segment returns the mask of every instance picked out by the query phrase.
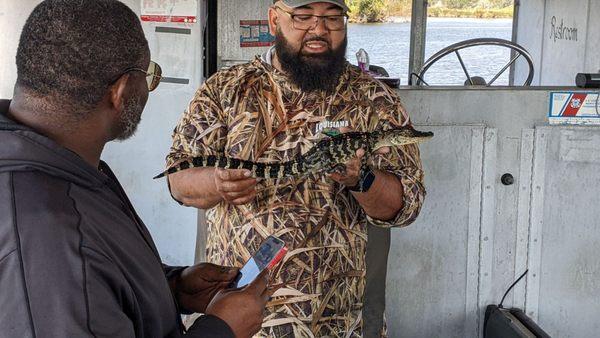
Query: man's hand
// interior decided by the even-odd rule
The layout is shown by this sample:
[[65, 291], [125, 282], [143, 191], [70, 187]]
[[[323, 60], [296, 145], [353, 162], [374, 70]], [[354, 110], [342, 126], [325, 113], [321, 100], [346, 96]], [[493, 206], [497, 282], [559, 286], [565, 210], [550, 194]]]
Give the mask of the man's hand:
[[348, 187], [352, 187], [358, 185], [361, 166], [361, 160], [365, 153], [364, 149], [359, 149], [356, 153], [356, 157], [353, 158], [346, 163], [344, 172], [334, 172], [329, 175], [335, 181]]
[[[343, 165], [345, 165], [345, 172], [341, 173], [337, 172], [331, 173], [330, 176], [333, 180], [348, 187], [352, 187], [357, 185], [359, 181], [360, 177], [361, 161], [362, 157], [366, 155], [364, 149], [360, 149], [356, 151], [356, 156]], [[386, 154], [390, 152], [390, 147], [382, 147], [376, 151], [376, 154]], [[339, 132], [346, 133], [352, 131], [352, 129], [345, 127], [341, 127]]]
[[236, 338], [246, 338], [251, 337], [260, 330], [263, 321], [265, 306], [271, 296], [271, 292], [268, 288], [268, 270], [265, 269], [254, 281], [242, 289], [224, 290], [217, 294], [206, 310], [206, 314], [218, 317], [227, 323], [234, 333]]
[[177, 299], [179, 305], [186, 310], [200, 313], [204, 313], [208, 305], [216, 294], [227, 287], [235, 278], [239, 270], [238, 268], [225, 267], [207, 263], [202, 263], [184, 269], [179, 276], [170, 281], [171, 287]]
[[256, 195], [255, 187], [257, 182], [255, 178], [250, 177], [252, 173], [248, 170], [242, 169], [224, 169], [216, 168], [214, 176], [214, 181], [217, 191], [224, 200], [235, 205], [241, 205], [250, 202]]

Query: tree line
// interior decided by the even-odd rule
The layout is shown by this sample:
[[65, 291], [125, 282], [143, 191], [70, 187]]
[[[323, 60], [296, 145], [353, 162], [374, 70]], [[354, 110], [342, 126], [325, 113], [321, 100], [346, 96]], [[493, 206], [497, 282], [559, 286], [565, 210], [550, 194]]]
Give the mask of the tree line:
[[[512, 14], [512, 7], [515, 0], [429, 0], [429, 10], [430, 16], [483, 17], [510, 17]], [[350, 14], [353, 21], [362, 22], [380, 22], [385, 21], [388, 16], [400, 16], [409, 17], [411, 12], [412, 0], [349, 0], [348, 4], [351, 10]]]

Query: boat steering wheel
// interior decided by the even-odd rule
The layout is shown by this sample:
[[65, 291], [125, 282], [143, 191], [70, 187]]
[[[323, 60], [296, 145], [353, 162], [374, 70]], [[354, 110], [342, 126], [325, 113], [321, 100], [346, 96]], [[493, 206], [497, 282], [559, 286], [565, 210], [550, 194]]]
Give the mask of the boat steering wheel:
[[[534, 74], [534, 67], [532, 58], [528, 51], [520, 45], [507, 40], [495, 38], [479, 38], [467, 40], [453, 44], [441, 50], [432, 56], [427, 60], [418, 74], [413, 73], [410, 79], [411, 85], [413, 76], [417, 77], [416, 85], [430, 85], [423, 80], [426, 73], [431, 66], [444, 57], [450, 54], [455, 53], [466, 76], [466, 80], [464, 85], [484, 86], [489, 87], [510, 67], [516, 62], [519, 57], [523, 56], [529, 65], [529, 70], [527, 78], [522, 86], [529, 86], [533, 80]], [[470, 75], [458, 50], [476, 46], [498, 46], [511, 49], [515, 53], [511, 60], [488, 82], [482, 77]]]

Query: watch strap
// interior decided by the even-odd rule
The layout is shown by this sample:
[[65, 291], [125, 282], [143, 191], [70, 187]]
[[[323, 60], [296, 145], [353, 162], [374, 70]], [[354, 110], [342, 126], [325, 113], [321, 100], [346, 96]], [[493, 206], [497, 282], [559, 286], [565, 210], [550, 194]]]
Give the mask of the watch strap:
[[363, 193], [368, 191], [372, 185], [375, 179], [375, 175], [371, 169], [367, 167], [365, 170], [361, 170], [361, 172], [358, 183], [354, 186], [350, 187], [348, 187], [348, 190], [355, 192], [361, 192]]

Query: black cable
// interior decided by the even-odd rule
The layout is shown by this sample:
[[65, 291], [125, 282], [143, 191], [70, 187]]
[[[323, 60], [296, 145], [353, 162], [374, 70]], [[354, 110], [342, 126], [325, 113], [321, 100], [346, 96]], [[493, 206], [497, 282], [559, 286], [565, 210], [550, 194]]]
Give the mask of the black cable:
[[508, 294], [512, 289], [521, 279], [525, 277], [528, 272], [528, 269], [511, 285], [505, 293], [499, 305], [498, 306], [499, 308], [503, 308], [503, 303], [505, 299]]
[[410, 82], [409, 85], [412, 85], [412, 80], [413, 76], [415, 77], [426, 85], [429, 86], [429, 84], [421, 77], [416, 73], [412, 72], [414, 73], [409, 74], [411, 75], [409, 81]]

